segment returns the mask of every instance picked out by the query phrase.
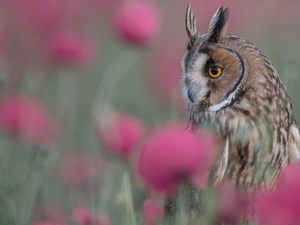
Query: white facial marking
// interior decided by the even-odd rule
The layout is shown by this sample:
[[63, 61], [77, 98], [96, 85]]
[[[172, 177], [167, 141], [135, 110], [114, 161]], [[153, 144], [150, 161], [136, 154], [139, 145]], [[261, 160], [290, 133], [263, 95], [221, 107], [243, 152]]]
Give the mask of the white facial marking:
[[232, 92], [227, 98], [220, 102], [209, 107], [209, 111], [213, 111], [214, 112], [218, 111], [227, 105], [230, 104], [235, 97], [238, 91], [236, 90]]
[[209, 58], [209, 56], [208, 55], [204, 53], [200, 53], [197, 57], [196, 61], [193, 63], [193, 67], [189, 68], [188, 67], [188, 71], [185, 71], [184, 65], [182, 65], [183, 71], [183, 79], [187, 78], [191, 81], [189, 85], [184, 85], [182, 92], [183, 92], [183, 95], [188, 102], [192, 104], [198, 104], [202, 101], [204, 96], [207, 92], [207, 82], [208, 80], [202, 72], [206, 63]]

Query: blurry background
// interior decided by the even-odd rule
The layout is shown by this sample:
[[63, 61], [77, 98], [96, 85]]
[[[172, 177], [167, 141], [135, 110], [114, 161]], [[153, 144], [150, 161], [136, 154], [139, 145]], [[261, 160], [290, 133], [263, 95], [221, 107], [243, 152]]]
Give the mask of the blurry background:
[[[136, 172], [136, 157], [141, 139], [156, 125], [176, 121], [187, 122], [188, 116], [181, 96], [180, 83], [180, 62], [188, 41], [184, 26], [186, 6], [191, 1], [193, 11], [197, 18], [197, 25], [199, 33], [207, 33], [209, 20], [220, 5], [228, 6], [230, 13], [228, 32], [244, 37], [257, 46], [270, 58], [283, 80], [291, 97], [297, 121], [300, 122], [300, 103], [298, 99], [300, 84], [299, 74], [300, 2], [295, 0], [282, 1], [278, 0], [250, 1], [234, 0], [224, 1], [184, 0], [178, 1], [104, 0], [0, 0], [0, 92], [2, 100], [0, 104], [0, 225], [15, 224], [23, 225], [32, 224], [45, 224], [51, 220], [55, 224], [133, 224], [128, 215], [134, 215], [137, 224], [143, 224], [141, 203], [149, 196], [162, 203], [163, 198], [144, 190], [142, 183]], [[108, 130], [116, 120], [114, 114], [129, 115], [137, 120], [133, 122], [126, 117], [122, 135], [131, 135], [137, 140], [130, 156], [119, 152], [128, 150], [123, 145], [115, 147], [116, 140], [106, 140], [105, 133], [116, 135], [115, 129]]]

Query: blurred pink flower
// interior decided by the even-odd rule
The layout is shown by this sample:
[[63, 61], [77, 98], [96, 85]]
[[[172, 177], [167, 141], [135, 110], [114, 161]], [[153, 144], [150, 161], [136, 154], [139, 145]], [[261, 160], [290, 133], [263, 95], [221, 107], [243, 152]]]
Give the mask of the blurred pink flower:
[[58, 137], [58, 133], [56, 121], [54, 119], [49, 113], [46, 107], [43, 103], [36, 99], [20, 94], [15, 95], [7, 96], [0, 100], [0, 130], [9, 134], [15, 136], [22, 138], [35, 144], [50, 144], [56, 141]]
[[282, 170], [278, 178], [277, 185], [278, 189], [279, 188], [287, 186], [296, 186], [296, 185], [300, 187], [300, 176], [299, 178], [300, 170], [300, 163], [298, 162], [297, 162], [286, 167]]
[[197, 135], [191, 131], [189, 132], [184, 132], [183, 126], [177, 125], [165, 126], [158, 128], [150, 138], [144, 142], [139, 160], [139, 170], [141, 175], [147, 184], [156, 191], [168, 191], [174, 188], [179, 184], [181, 180], [187, 178], [197, 185], [201, 182], [203, 185], [203, 180], [206, 180], [206, 173], [212, 159], [212, 155], [215, 154], [216, 145], [210, 137], [200, 132]]
[[299, 187], [296, 191], [295, 189], [291, 190], [286, 189], [284, 190], [279, 190], [271, 192], [263, 193], [258, 194], [256, 198], [255, 205], [255, 210], [258, 217], [260, 221], [267, 225], [291, 225], [300, 224], [299, 204], [300, 200], [298, 192], [299, 192]]
[[164, 211], [160, 204], [159, 205], [156, 201], [149, 199], [147, 200], [145, 200], [143, 204], [143, 212], [144, 220], [146, 225], [156, 225], [158, 221], [162, 219], [164, 214]]
[[35, 222], [34, 225], [67, 225], [67, 224], [59, 222], [47, 221], [37, 221], [39, 222]]
[[73, 216], [72, 218], [75, 223], [82, 225], [92, 225], [90, 224], [97, 225], [110, 225], [110, 220], [108, 215], [106, 214], [98, 214], [92, 213], [89, 209], [84, 206], [78, 206], [73, 212]]
[[227, 223], [236, 223], [241, 219], [244, 214], [246, 210], [246, 206], [247, 202], [245, 197], [242, 197], [240, 193], [238, 192], [236, 188], [231, 182], [227, 181], [225, 181], [218, 186], [217, 191], [218, 202], [217, 213], [219, 220], [224, 222]]
[[161, 24], [161, 17], [157, 9], [151, 2], [134, 0], [131, 0], [122, 5], [122, 6], [119, 10], [116, 15], [115, 22], [115, 29], [118, 34], [123, 39], [128, 42], [135, 44], [142, 44], [140, 45], [149, 44], [155, 38], [160, 30]]
[[88, 41], [74, 34], [68, 33], [61, 33], [54, 36], [50, 45], [50, 54], [53, 60], [63, 63], [80, 66], [88, 64], [92, 61], [93, 57], [93, 51], [92, 44]]
[[83, 154], [73, 154], [75, 155], [68, 156], [64, 159], [62, 163], [63, 175], [63, 182], [67, 185], [80, 188], [84, 188], [92, 182], [101, 182], [104, 169], [104, 165], [103, 162], [97, 159], [87, 156]]
[[106, 149], [112, 153], [126, 158], [130, 156], [131, 153], [137, 145], [141, 139], [144, 132], [144, 127], [142, 123], [138, 120], [128, 115], [123, 114], [111, 113], [110, 115], [106, 115], [97, 117], [95, 126], [97, 135], [102, 142]]
[[78, 206], [73, 212], [73, 221], [79, 224], [84, 225], [88, 225], [92, 223], [93, 221], [93, 216], [91, 212], [84, 206]]
[[300, 185], [300, 178], [299, 173], [300, 169], [300, 163], [295, 163], [283, 169], [280, 175], [278, 180], [278, 184], [277, 188], [271, 191], [267, 192], [259, 192], [256, 197], [255, 206], [255, 210], [259, 218], [267, 225], [291, 225], [300, 224]]

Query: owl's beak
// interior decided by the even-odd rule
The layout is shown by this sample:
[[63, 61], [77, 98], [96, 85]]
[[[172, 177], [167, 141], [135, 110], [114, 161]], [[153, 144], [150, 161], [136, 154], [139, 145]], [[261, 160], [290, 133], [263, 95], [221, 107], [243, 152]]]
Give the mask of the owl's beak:
[[192, 94], [190, 90], [188, 90], [188, 97], [191, 102], [194, 103], [192, 96]]

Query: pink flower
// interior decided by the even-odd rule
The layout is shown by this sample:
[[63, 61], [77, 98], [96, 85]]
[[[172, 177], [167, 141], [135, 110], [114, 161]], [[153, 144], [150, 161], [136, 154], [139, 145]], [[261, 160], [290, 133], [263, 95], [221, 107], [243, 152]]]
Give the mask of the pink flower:
[[52, 38], [52, 42], [50, 45], [50, 54], [53, 59], [58, 62], [74, 65], [76, 65], [80, 66], [85, 65], [91, 62], [93, 57], [93, 49], [91, 43], [83, 38], [80, 37], [74, 34], [68, 33], [61, 33], [56, 35]]
[[143, 212], [144, 220], [146, 225], [153, 225], [157, 224], [157, 222], [163, 218], [164, 212], [163, 208], [155, 201], [150, 199], [146, 200], [145, 200], [143, 204]]
[[300, 170], [300, 163], [298, 162], [284, 168], [281, 172], [278, 178], [277, 184], [278, 188], [281, 188], [287, 186], [299, 186], [300, 189], [300, 176], [299, 178]]
[[19, 137], [36, 144], [48, 144], [52, 143], [57, 140], [58, 135], [56, 122], [54, 120], [50, 115], [45, 105], [41, 101], [20, 94], [4, 97], [0, 102], [0, 130], [9, 134], [15, 136]]
[[246, 199], [243, 197], [241, 195], [237, 190], [233, 184], [228, 181], [224, 181], [217, 189], [217, 193], [218, 201], [217, 213], [219, 220], [220, 220], [227, 223], [235, 223], [239, 221], [246, 210]]
[[91, 157], [81, 154], [74, 154], [76, 155], [69, 156], [64, 159], [62, 163], [63, 168], [63, 180], [65, 184], [71, 186], [75, 187], [84, 188], [92, 182], [99, 182], [102, 180], [102, 176], [104, 169], [104, 165], [101, 161]]
[[136, 119], [128, 115], [112, 113], [111, 115], [106, 115], [97, 117], [96, 122], [96, 130], [98, 138], [101, 140], [106, 149], [112, 153], [127, 158], [137, 145], [142, 137], [144, 131], [144, 127], [142, 123]]
[[115, 27], [116, 31], [121, 38], [128, 42], [136, 44], [142, 44], [142, 45], [150, 43], [157, 35], [160, 29], [161, 23], [161, 19], [159, 14], [157, 10], [154, 5], [149, 2], [143, 1], [131, 0], [124, 4], [117, 13], [115, 20]]
[[67, 225], [67, 224], [59, 222], [47, 221], [37, 221], [39, 222], [35, 222], [34, 225]]
[[106, 214], [97, 214], [93, 213], [88, 209], [84, 206], [80, 206], [74, 210], [73, 213], [73, 217], [72, 217], [74, 222], [81, 225], [88, 225], [92, 224], [99, 225], [110, 225], [110, 220], [108, 215]]
[[167, 191], [176, 187], [180, 182], [183, 179], [189, 178], [193, 183], [199, 184], [206, 180], [206, 172], [211, 161], [216, 145], [211, 138], [201, 132], [197, 135], [191, 132], [184, 132], [184, 127], [177, 125], [175, 126], [164, 126], [157, 129], [151, 137], [146, 140], [142, 148], [139, 161], [139, 170], [141, 175], [147, 184], [156, 191]]
[[255, 210], [257, 215], [260, 220], [264, 222], [264, 224], [269, 225], [292, 225], [300, 223], [299, 213], [299, 201], [300, 199], [298, 194], [299, 190], [290, 190], [286, 189], [285, 191], [283, 190], [259, 194], [256, 199], [255, 204]]
[[255, 210], [258, 216], [265, 224], [270, 225], [289, 225], [300, 224], [300, 185], [299, 169], [300, 163], [295, 163], [283, 169], [279, 177], [277, 189], [273, 190], [269, 192], [261, 192], [257, 194], [255, 204]]
[[93, 220], [93, 216], [91, 212], [84, 206], [79, 206], [81, 207], [76, 208], [73, 213], [73, 221], [79, 224], [83, 225], [87, 225], [91, 224]]

